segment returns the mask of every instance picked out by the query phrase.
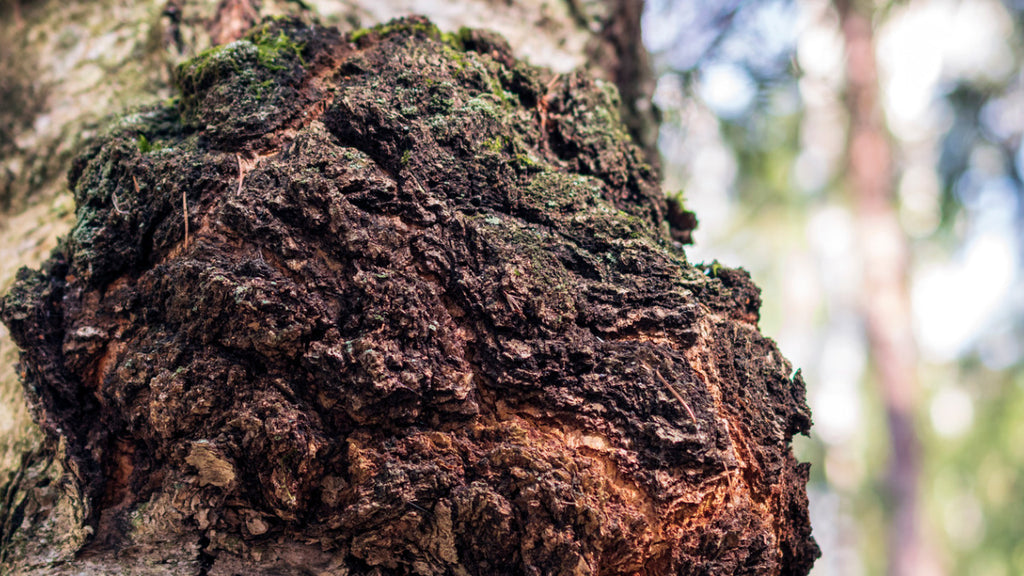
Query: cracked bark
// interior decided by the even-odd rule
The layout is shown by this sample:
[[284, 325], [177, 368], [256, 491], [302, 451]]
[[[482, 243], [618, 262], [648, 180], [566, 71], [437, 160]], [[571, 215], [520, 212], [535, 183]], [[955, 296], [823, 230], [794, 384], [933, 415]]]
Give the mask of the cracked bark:
[[18, 574], [407, 574], [806, 574], [817, 554], [806, 513], [806, 467], [793, 459], [789, 441], [811, 425], [801, 378], [756, 327], [760, 294], [743, 271], [691, 267], [665, 216], [671, 212], [651, 170], [619, 121], [617, 91], [582, 73], [556, 74], [519, 63], [501, 37], [476, 31], [444, 36], [425, 20], [412, 19], [344, 37], [333, 30], [288, 19], [264, 22], [239, 42], [203, 54], [178, 69], [179, 99], [122, 119], [82, 151], [70, 173], [78, 223], [39, 271], [24, 270], [3, 302], [2, 316], [19, 346], [26, 393], [49, 450], [29, 455], [6, 489], [1, 551], [7, 571]]

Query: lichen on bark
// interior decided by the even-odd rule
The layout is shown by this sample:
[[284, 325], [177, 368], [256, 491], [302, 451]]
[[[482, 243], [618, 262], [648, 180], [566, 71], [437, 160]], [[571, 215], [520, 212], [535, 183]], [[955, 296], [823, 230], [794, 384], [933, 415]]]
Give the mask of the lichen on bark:
[[[25, 513], [4, 532], [0, 547], [27, 574], [101, 573], [115, 564], [140, 574], [522, 574], [806, 574], [817, 554], [805, 510], [807, 469], [790, 452], [791, 437], [811, 426], [801, 378], [756, 327], [760, 295], [745, 272], [721, 268], [711, 275], [689, 264], [672, 231], [669, 204], [619, 121], [615, 87], [580, 74], [555, 75], [517, 61], [500, 37], [483, 33], [442, 34], [426, 20], [412, 17], [351, 36], [287, 19], [265, 21], [242, 39], [181, 65], [178, 101], [128, 116], [79, 156], [70, 174], [79, 221], [40, 271], [23, 271], [2, 305], [2, 317], [20, 347], [26, 393], [54, 451], [49, 475], [38, 457], [6, 491]], [[44, 518], [57, 513], [82, 536], [77, 546], [47, 549]]]

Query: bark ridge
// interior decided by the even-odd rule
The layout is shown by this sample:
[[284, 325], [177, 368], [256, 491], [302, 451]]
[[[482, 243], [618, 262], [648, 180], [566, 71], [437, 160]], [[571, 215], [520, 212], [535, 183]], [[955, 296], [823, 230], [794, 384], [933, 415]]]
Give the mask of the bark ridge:
[[79, 222], [40, 271], [24, 270], [2, 305], [2, 317], [20, 348], [24, 387], [53, 454], [32, 457], [4, 491], [20, 512], [4, 524], [0, 547], [13, 574], [90, 574], [115, 564], [135, 574], [622, 574], [806, 574], [819, 552], [810, 535], [805, 488], [808, 469], [791, 455], [790, 439], [811, 426], [801, 378], [757, 328], [759, 292], [744, 271], [688, 264], [655, 176], [619, 121], [616, 88], [581, 74], [555, 75], [516, 61], [501, 37], [477, 30], [443, 35], [425, 19], [409, 18], [347, 35], [288, 19], [267, 20], [236, 42], [209, 50], [178, 68], [178, 100], [126, 116], [78, 157], [70, 174]]

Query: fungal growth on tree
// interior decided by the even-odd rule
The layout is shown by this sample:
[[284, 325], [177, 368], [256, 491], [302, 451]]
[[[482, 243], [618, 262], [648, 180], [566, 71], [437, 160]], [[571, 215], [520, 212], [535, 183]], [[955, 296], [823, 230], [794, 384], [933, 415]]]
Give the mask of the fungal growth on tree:
[[287, 19], [266, 21], [238, 41], [203, 53], [179, 68], [177, 101], [124, 117], [80, 156], [70, 174], [79, 222], [40, 271], [24, 270], [3, 303], [2, 317], [20, 348], [24, 386], [55, 457], [31, 456], [5, 493], [17, 511], [0, 532], [3, 559], [25, 574], [98, 574], [113, 563], [131, 574], [542, 575], [806, 574], [817, 555], [807, 516], [807, 468], [791, 455], [790, 440], [811, 426], [802, 379], [757, 328], [759, 293], [744, 271], [688, 264], [680, 242], [680, 207], [668, 202], [619, 121], [616, 89], [581, 75], [557, 76], [515, 60], [501, 38], [476, 30], [444, 35], [424, 19], [411, 18], [349, 35]]

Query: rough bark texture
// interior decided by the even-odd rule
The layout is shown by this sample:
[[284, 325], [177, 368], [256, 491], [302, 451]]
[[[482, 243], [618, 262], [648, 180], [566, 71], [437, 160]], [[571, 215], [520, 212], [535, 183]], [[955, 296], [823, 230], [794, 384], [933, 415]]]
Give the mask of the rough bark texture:
[[[645, 126], [644, 132], [634, 132], [635, 141], [646, 143], [648, 158], [655, 156], [656, 118], [649, 106], [651, 79], [628, 71], [646, 71], [645, 55], [635, 26], [618, 24], [621, 13], [639, 14], [641, 0], [161, 0], [138, 2], [114, 0], [67, 1], [59, 0], [0, 0], [0, 293], [7, 292], [20, 266], [38, 267], [74, 222], [74, 202], [65, 177], [73, 157], [110, 121], [105, 119], [139, 107], [163, 102], [174, 95], [171, 78], [177, 65], [212, 45], [233, 41], [262, 18], [287, 15], [320, 20], [345, 32], [407, 14], [432, 15], [442, 30], [457, 31], [463, 26], [496, 28], [507, 37], [516, 55], [564, 74], [578, 67], [623, 84], [624, 94], [640, 97], [635, 103], [625, 98], [621, 109], [627, 126]], [[29, 415], [16, 371], [17, 348], [0, 324], [0, 479], [18, 468], [23, 452], [36, 452], [42, 436]], [[646, 117], [633, 119], [635, 109]]]
[[817, 554], [808, 523], [805, 490], [807, 468], [792, 457], [790, 439], [811, 426], [801, 378], [757, 328], [759, 292], [742, 270], [693, 268], [671, 236], [666, 200], [619, 119], [616, 88], [581, 74], [556, 75], [518, 63], [501, 37], [478, 31], [445, 36], [424, 20], [407, 20], [348, 35], [286, 19], [265, 22], [238, 42], [206, 52], [178, 69], [179, 99], [124, 118], [78, 158], [71, 173], [78, 222], [40, 271], [23, 271], [2, 307], [2, 317], [21, 348], [25, 391], [56, 459], [30, 454], [7, 486], [0, 553], [10, 574], [156, 574], [806, 574]]
[[507, 36], [517, 56], [564, 74], [582, 67], [603, 78], [616, 82], [624, 94], [622, 114], [635, 140], [642, 145], [650, 163], [657, 163], [657, 113], [649, 104], [654, 82], [638, 31], [642, 0], [315, 0], [172, 0], [149, 2], [28, 0], [0, 0], [0, 212], [21, 211], [32, 199], [57, 194], [65, 187], [62, 179], [71, 158], [107, 117], [128, 107], [151, 104], [171, 96], [171, 69], [208, 46], [232, 42], [264, 16], [315, 17], [344, 31], [411, 14], [433, 16], [442, 30], [454, 31], [464, 26], [491, 28]]

